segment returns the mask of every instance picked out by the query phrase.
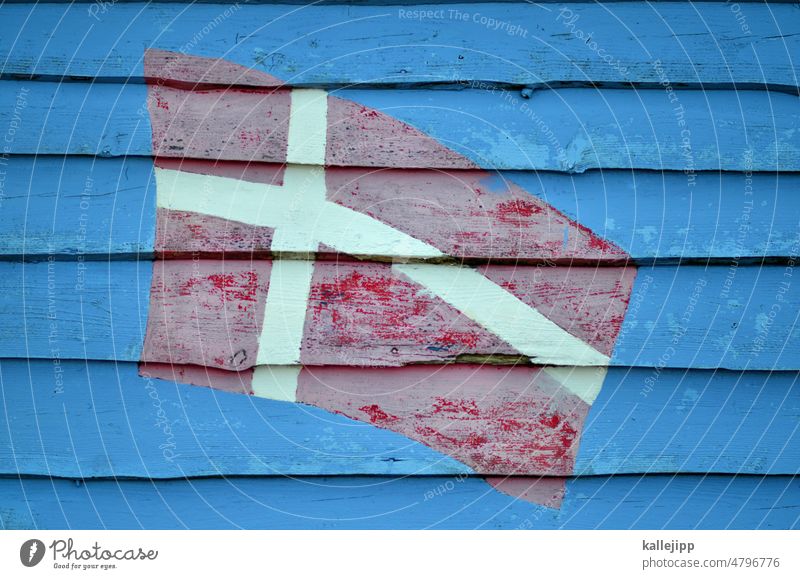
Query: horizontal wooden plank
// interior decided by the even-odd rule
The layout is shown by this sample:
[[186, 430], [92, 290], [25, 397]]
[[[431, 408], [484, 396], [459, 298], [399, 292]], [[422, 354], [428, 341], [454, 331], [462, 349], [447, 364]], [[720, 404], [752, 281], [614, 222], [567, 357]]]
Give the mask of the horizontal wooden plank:
[[0, 527], [10, 529], [364, 529], [797, 529], [799, 513], [800, 481], [792, 477], [768, 477], [683, 475], [676, 477], [661, 476], [580, 478], [568, 481], [561, 510], [531, 504], [497, 492], [480, 479], [435, 477], [385, 478], [237, 478], [167, 481], [87, 481], [83, 483], [53, 479], [0, 479]]
[[594, 168], [630, 168], [684, 171], [690, 183], [700, 170], [763, 171], [795, 171], [800, 169], [800, 135], [790, 130], [800, 122], [796, 96], [758, 91], [682, 91], [670, 94], [662, 90], [564, 89], [526, 93], [471, 89], [459, 91], [413, 90], [341, 90], [326, 98], [316, 91], [322, 121], [311, 123], [327, 145], [321, 155], [293, 149], [287, 157], [292, 98], [303, 99], [303, 90], [276, 89], [187, 91], [162, 86], [4, 81], [0, 85], [0, 124], [15, 127], [7, 152], [12, 154], [149, 155], [268, 162], [406, 168], [474, 168], [579, 172]]
[[590, 3], [565, 4], [469, 4], [410, 8], [393, 6], [320, 6], [298, 9], [292, 6], [248, 5], [152, 6], [126, 3], [100, 7], [59, 5], [47, 6], [12, 5], [5, 9], [0, 53], [7, 55], [4, 74], [111, 79], [144, 78], [143, 49], [154, 48], [209, 58], [224, 56], [241, 66], [303, 85], [404, 84], [479, 80], [522, 85], [551, 85], [561, 83], [658, 83], [663, 81], [651, 62], [657, 58], [663, 63], [664, 74], [674, 85], [762, 85], [798, 87], [791, 55], [798, 51], [796, 19], [792, 5], [748, 5], [740, 17], [723, 3], [615, 3], [612, 10]]
[[[619, 256], [578, 246], [574, 241], [587, 238], [584, 228], [639, 263], [696, 260], [724, 261], [787, 258], [797, 253], [800, 206], [800, 174], [698, 172], [695, 186], [681, 172], [619, 171], [589, 171], [578, 176], [551, 172], [512, 172], [353, 169], [332, 167], [325, 170], [332, 184], [327, 196], [435, 247], [442, 253], [468, 261], [534, 261], [575, 264], [588, 257], [613, 260]], [[155, 250], [168, 257], [270, 257], [273, 230], [186, 212], [164, 212], [156, 219], [157, 182], [151, 158], [108, 158], [11, 156], [5, 161], [0, 229], [0, 252], [2, 259], [36, 259], [45, 256], [121, 259], [134, 254], [148, 258]], [[282, 169], [277, 165], [217, 163], [211, 168], [203, 162], [182, 161], [180, 169], [226, 173], [231, 178], [280, 183]], [[373, 258], [412, 258], [400, 245], [381, 257], [378, 243], [370, 250]], [[318, 258], [331, 257], [325, 246], [315, 252]], [[562, 241], [567, 227], [567, 252]]]
[[111, 476], [163, 478], [228, 474], [395, 474], [456, 473], [470, 472], [466, 466], [405, 437], [306, 406], [262, 400], [138, 376], [136, 364], [90, 363], [56, 360], [38, 361], [2, 360], [3, 397], [9, 410], [7, 427], [2, 433], [2, 473], [24, 472], [85, 477]]
[[59, 262], [49, 258], [39, 263], [3, 262], [0, 266], [0, 291], [4, 295], [0, 300], [0, 349], [6, 357], [65, 359], [77, 358], [115, 360], [139, 360], [146, 328], [149, 297], [153, 268], [152, 261], [95, 262], [87, 261]]
[[91, 157], [46, 157], [16, 156], [0, 161], [2, 176], [0, 192], [0, 251], [4, 259], [45, 259], [50, 256], [97, 259], [128, 259], [135, 256], [148, 257], [153, 253], [156, 219], [155, 184], [152, 180], [152, 161], [144, 158], [106, 159]]
[[[519, 362], [530, 359], [539, 364], [783, 370], [799, 369], [795, 353], [800, 343], [796, 284], [791, 284], [794, 265], [752, 266], [640, 266], [632, 289], [633, 268], [590, 268], [487, 266], [479, 268], [439, 265], [374, 264], [345, 262], [171, 260], [157, 262], [151, 299], [152, 262], [88, 262], [0, 263], [0, 351], [7, 357], [60, 358], [136, 361], [194, 364], [239, 371], [259, 364], [289, 364], [378, 366], [489, 359]], [[274, 295], [269, 292], [270, 280], [277, 281]]]
[[[479, 462], [443, 441], [436, 450], [422, 443], [434, 441], [428, 431], [412, 432], [390, 419], [389, 413], [429, 412], [432, 407], [421, 398], [388, 388], [404, 375], [385, 369], [360, 370], [364, 404], [347, 406], [348, 392], [359, 388], [358, 382], [336, 395], [319, 378], [353, 375], [335, 368], [310, 373], [318, 385], [306, 381], [300, 405], [241, 394], [248, 390], [248, 375], [226, 380], [213, 373], [200, 375], [217, 389], [197, 387], [165, 379], [149, 368], [151, 378], [140, 376], [134, 363], [4, 360], [0, 365], [5, 412], [0, 419], [0, 474], [54, 475], [72, 477], [137, 477], [160, 478], [214, 475], [304, 475], [359, 474], [398, 475], [508, 472], [501, 460], [514, 455], [502, 447], [487, 448], [478, 454], [499, 459], [493, 464]], [[567, 453], [553, 463], [552, 433], [566, 435], [570, 411], [579, 407], [562, 395], [551, 396], [556, 410], [536, 406], [537, 391], [546, 392], [530, 368], [530, 389], [521, 395], [518, 409], [507, 395], [520, 380], [513, 374], [495, 381], [500, 387], [495, 391], [487, 373], [498, 369], [430, 367], [417, 371], [429, 377], [407, 391], [452, 389], [438, 403], [453, 423], [441, 432], [470, 442], [468, 420], [476, 419], [472, 428], [500, 438], [501, 425], [512, 426], [515, 415], [528, 425], [538, 422], [537, 431], [517, 430], [517, 441], [541, 461], [517, 472], [599, 474], [697, 472], [714, 473], [798, 474], [800, 391], [797, 372], [788, 373], [663, 370], [655, 383], [652, 369], [609, 368], [604, 384], [587, 417], [572, 424], [574, 433], [556, 444]], [[502, 405], [508, 413], [477, 417], [468, 412], [472, 395], [475, 412]], [[197, 376], [177, 375], [175, 380], [196, 383]], [[468, 381], [457, 382], [466, 371], [475, 374]], [[484, 395], [474, 389], [486, 386]]]
[[[384, 5], [399, 6], [429, 4], [429, 2], [421, 2], [417, 0], [318, 0], [317, 5]], [[512, 3], [507, 0], [441, 0], [436, 3], [446, 5], [453, 4], [471, 4]], [[307, 0], [251, 0], [251, 4], [272, 4], [287, 5], [308, 4]], [[197, 0], [196, 4], [218, 4], [223, 5], [236, 4], [238, 0]], [[567, 4], [574, 3], [585, 4], [587, 0], [542, 0], [541, 4], [555, 3], [560, 4]], [[52, 0], [48, 3], [59, 4], [63, 3], [90, 4], [95, 0]], [[6, 4], [31, 4], [30, 0], [6, 0]], [[769, 0], [772, 4], [787, 3], [794, 3], [794, 0]], [[140, 0], [116, 0], [119, 4], [132, 3], [141, 3]], [[609, 3], [624, 2], [635, 2], [641, 0], [609, 0]], [[763, 0], [741, 0], [741, 4], [761, 2]], [[163, 0], [163, 3], [180, 3], [184, 0]], [[675, 2], [676, 0], [654, 0], [654, 2]], [[704, 0], [708, 2], [724, 2], [727, 0]], [[680, 1], [693, 1], [691, 0], [677, 0]]]
[[800, 309], [795, 305], [800, 291], [793, 279], [796, 262], [793, 258], [787, 266], [741, 266], [735, 262], [727, 267], [682, 266], [671, 270], [667, 268], [639, 268], [637, 281], [623, 325], [616, 342], [612, 362], [616, 364], [654, 367], [762, 369], [767, 370], [796, 369], [796, 353], [800, 344]]

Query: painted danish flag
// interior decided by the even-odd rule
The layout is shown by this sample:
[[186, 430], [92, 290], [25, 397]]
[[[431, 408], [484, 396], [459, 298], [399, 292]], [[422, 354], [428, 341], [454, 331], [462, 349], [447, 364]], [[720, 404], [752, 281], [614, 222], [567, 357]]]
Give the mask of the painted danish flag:
[[[600, 390], [635, 278], [634, 267], [577, 268], [514, 264], [526, 260], [626, 260], [627, 254], [502, 177], [476, 168], [472, 163], [419, 131], [387, 116], [316, 89], [288, 89], [191, 91], [151, 84], [149, 99], [155, 151], [158, 217], [157, 249], [163, 259], [156, 261], [143, 363], [148, 372], [182, 381], [248, 392], [275, 399], [306, 402], [399, 432], [447, 453], [484, 474], [570, 474], [584, 417]], [[417, 363], [528, 360], [542, 367], [469, 364], [434, 367]], [[452, 170], [424, 170], [426, 155], [449, 160]], [[208, 65], [181, 57], [184, 75]], [[238, 71], [215, 69], [217, 82]]]

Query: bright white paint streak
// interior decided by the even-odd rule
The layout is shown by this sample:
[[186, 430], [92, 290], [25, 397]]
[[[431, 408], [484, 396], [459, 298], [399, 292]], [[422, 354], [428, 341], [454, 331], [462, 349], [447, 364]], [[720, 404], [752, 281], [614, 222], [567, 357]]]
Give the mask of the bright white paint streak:
[[156, 168], [157, 194], [158, 207], [179, 211], [197, 212], [249, 224], [274, 228], [276, 232], [272, 248], [277, 251], [298, 252], [313, 251], [319, 242], [351, 255], [365, 256], [376, 255], [424, 258], [440, 257], [445, 255], [436, 248], [366, 215], [327, 200], [325, 196], [324, 168], [294, 165], [286, 167], [283, 185], [276, 186], [242, 181], [231, 178]]
[[543, 371], [558, 382], [569, 391], [579, 397], [589, 405], [591, 406], [597, 397], [603, 385], [605, 377], [607, 373], [607, 368], [603, 366], [593, 367], [568, 367], [546, 367]]
[[291, 93], [291, 101], [286, 162], [321, 166], [325, 165], [327, 137], [327, 91], [315, 89], [293, 89]]
[[472, 268], [447, 265], [425, 264], [395, 264], [394, 268], [442, 299], [537, 363], [558, 365], [605, 366], [609, 364], [609, 358], [562, 328], [503, 288], [493, 282]]
[[308, 300], [314, 268], [314, 262], [306, 260], [273, 260], [261, 334], [259, 338], [258, 353], [256, 359], [256, 364], [296, 364], [300, 362], [300, 353]]
[[257, 366], [254, 370], [252, 381], [252, 387], [254, 395], [259, 397], [282, 401], [292, 402], [296, 402], [296, 394], [298, 383], [299, 374], [303, 367], [300, 366]]

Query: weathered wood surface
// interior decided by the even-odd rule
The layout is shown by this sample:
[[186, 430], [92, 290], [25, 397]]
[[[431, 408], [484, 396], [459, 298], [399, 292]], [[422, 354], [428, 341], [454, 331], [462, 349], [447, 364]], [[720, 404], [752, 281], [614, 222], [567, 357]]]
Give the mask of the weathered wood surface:
[[147, 257], [153, 254], [156, 217], [155, 184], [152, 180], [152, 160], [141, 158], [100, 159], [91, 157], [47, 157], [13, 156], [2, 162], [0, 209], [0, 253], [3, 259], [45, 259], [49, 256], [78, 259], [130, 259], [136, 256]]
[[[4, 6], [0, 52], [6, 56], [4, 75], [142, 80], [146, 74], [142, 50], [155, 48], [204, 57], [224, 56], [239, 65], [295, 84], [325, 86], [363, 83], [397, 85], [478, 80], [519, 85], [550, 85], [562, 83], [659, 83], [663, 81], [652, 62], [661, 60], [665, 78], [675, 85], [798, 87], [792, 56], [799, 51], [796, 11], [790, 4], [746, 5], [737, 15], [725, 3], [615, 3], [610, 7], [572, 2], [565, 4], [457, 4], [439, 7], [345, 6], [308, 7], [256, 5], [235, 6], [116, 4], [91, 8], [84, 5]], [[183, 67], [176, 67], [168, 77], [182, 80]], [[413, 10], [425, 10], [423, 19]]]
[[[325, 177], [337, 185], [327, 192], [328, 198], [358, 210], [432, 245], [444, 253], [471, 261], [536, 260], [575, 264], [588, 257], [611, 259], [615, 257], [574, 244], [575, 240], [601, 238], [640, 263], [685, 260], [781, 259], [797, 254], [800, 207], [800, 176], [795, 174], [697, 173], [696, 184], [691, 186], [682, 172], [590, 171], [577, 176], [551, 172], [502, 172], [328, 168]], [[150, 256], [156, 251], [167, 257], [270, 257], [273, 230], [186, 212], [161, 211], [157, 221], [157, 188], [152, 159], [134, 157], [114, 159], [11, 156], [4, 165], [2, 210], [0, 214], [0, 256], [4, 259], [41, 259], [47, 256], [117, 259]], [[212, 168], [204, 161], [174, 161], [184, 171], [210, 171], [236, 179], [281, 183], [281, 167], [267, 164], [216, 163]], [[594, 233], [592, 237], [566, 221], [571, 220]], [[563, 251], [563, 229], [567, 228], [568, 251]], [[486, 233], [503, 231], [503, 239], [496, 239]], [[411, 258], [397, 250], [388, 257]], [[322, 258], [329, 256], [322, 246], [315, 254]], [[371, 256], [379, 257], [377, 244]], [[390, 181], [392, 187], [378, 187]]]
[[800, 481], [794, 477], [686, 476], [605, 477], [569, 479], [561, 510], [527, 504], [496, 491], [480, 479], [445, 477], [380, 478], [375, 477], [287, 478], [239, 478], [163, 481], [87, 481], [83, 483], [54, 479], [0, 479], [0, 527], [10, 529], [96, 528], [117, 529], [252, 529], [418, 529], [422, 528], [467, 529], [787, 529], [798, 528]]
[[151, 261], [96, 262], [83, 260], [60, 262], [50, 258], [40, 263], [2, 262], [0, 267], [0, 350], [4, 357], [66, 359], [139, 360], [145, 333], [153, 265]]
[[[256, 364], [377, 365], [463, 360], [463, 355], [509, 355], [546, 364], [796, 370], [800, 334], [797, 284], [793, 283], [794, 265], [750, 266], [672, 266], [640, 267], [631, 292], [631, 268], [579, 268], [494, 266], [470, 267], [339, 262], [173, 260], [156, 262], [156, 285], [151, 299], [152, 262], [87, 262], [0, 263], [0, 349], [6, 357], [49, 358], [55, 345], [61, 358], [139, 361], [147, 330], [150, 336], [149, 361], [196, 364], [240, 371]], [[280, 282], [269, 301], [267, 271]], [[492, 308], [473, 308], [489, 295]], [[213, 356], [203, 349], [215, 344]], [[304, 294], [298, 282], [308, 283]]]
[[[314, 4], [321, 5], [373, 5], [410, 6], [424, 4], [418, 0], [319, 0]], [[442, 0], [436, 3], [446, 5], [453, 4], [475, 4], [508, 3], [508, 0]], [[287, 5], [308, 4], [308, 0], [251, 0], [250, 4], [270, 4]], [[236, 0], [197, 0], [195, 4], [218, 4], [223, 5], [240, 3]], [[54, 4], [92, 4], [95, 0], [50, 0]], [[587, 0], [543, 0], [540, 4], [554, 3], [559, 4], [568, 4], [572, 3], [585, 4]], [[30, 4], [31, 0], [6, 0], [6, 4]], [[770, 0], [770, 4], [789, 3], [795, 3], [794, 0]], [[134, 3], [141, 3], [140, 0], [116, 0], [119, 4]], [[609, 0], [608, 3], [627, 2], [634, 2], [640, 0]], [[753, 2], [760, 2], [764, 0], [741, 0], [739, 4], [747, 4]], [[184, 0], [163, 0], [163, 3], [184, 3]], [[656, 2], [675, 2], [676, 0], [653, 0]], [[728, 0], [704, 0], [708, 2], [725, 2]], [[691, 0], [677, 0], [678, 1], [693, 1]]]
[[797, 304], [800, 289], [796, 281], [796, 261], [794, 257], [786, 266], [741, 266], [734, 262], [728, 267], [685, 266], [674, 268], [638, 268], [637, 281], [623, 325], [616, 342], [612, 360], [614, 364], [652, 367], [762, 369], [766, 370], [795, 369], [800, 349], [800, 309]]
[[[408, 6], [426, 4], [417, 0], [318, 0], [317, 5], [374, 5]], [[446, 5], [453, 4], [476, 4], [509, 3], [508, 0], [442, 0], [436, 4]], [[250, 4], [270, 4], [287, 5], [308, 4], [308, 0], [251, 0]], [[216, 4], [225, 5], [238, 3], [238, 0], [197, 0], [196, 4]], [[585, 4], [587, 0], [543, 0], [540, 4], [554, 3], [559, 4], [568, 4], [572, 3]], [[82, 4], [93, 3], [95, 0], [52, 0], [48, 3], [58, 4], [67, 3]], [[31, 4], [30, 0], [7, 0], [6, 4]], [[789, 3], [795, 3], [794, 0], [770, 0], [770, 4]], [[119, 4], [134, 3], [141, 3], [141, 0], [116, 0]], [[609, 0], [608, 3], [627, 2], [634, 2], [640, 0]], [[163, 0], [163, 3], [184, 3], [184, 0]], [[745, 4], [753, 2], [760, 2], [764, 0], [741, 0], [740, 4]], [[675, 2], [676, 0], [653, 0], [657, 2]], [[724, 2], [727, 0], [704, 0], [708, 2]], [[693, 1], [691, 0], [677, 0], [678, 1]]]
[[589, 268], [492, 266], [470, 267], [423, 264], [382, 264], [357, 262], [251, 261], [173, 260], [155, 262], [147, 333], [142, 354], [143, 361], [210, 366], [228, 370], [243, 370], [258, 364], [389, 366], [457, 360], [466, 356], [505, 356], [530, 359], [539, 364], [594, 366], [606, 365], [623, 319], [635, 276], [635, 268]]
[[[336, 394], [312, 377], [336, 377], [338, 369], [315, 369], [301, 392], [309, 404], [296, 404], [243, 395], [248, 389], [248, 376], [233, 378], [199, 372], [215, 389], [192, 386], [158, 378], [140, 376], [134, 363], [33, 360], [2, 360], [0, 374], [5, 413], [0, 416], [0, 474], [55, 475], [73, 477], [131, 477], [162, 478], [215, 475], [323, 475], [346, 474], [407, 475], [473, 473], [476, 469], [390, 430], [396, 426], [371, 419], [381, 417], [371, 406], [404, 403], [404, 408], [425, 410], [424, 400], [390, 388], [408, 377], [403, 370], [379, 369], [363, 370], [363, 383], [375, 389], [363, 394], [365, 410], [346, 409], [347, 391]], [[744, 372], [663, 370], [652, 384], [653, 369], [611, 368], [579, 434], [574, 473], [588, 474], [704, 472], [715, 473], [798, 474], [800, 391], [797, 372]], [[448, 399], [472, 396], [481, 376], [476, 365], [472, 382], [454, 384]], [[427, 374], [448, 384], [465, 370], [451, 366], [426, 368]], [[511, 403], [488, 383], [485, 394], [475, 398], [477, 407]], [[552, 432], [560, 430], [552, 415], [532, 408], [529, 420], [549, 416]], [[359, 422], [310, 404], [323, 405], [358, 418]], [[492, 473], [503, 470], [486, 464], [476, 470]], [[456, 434], [462, 427], [455, 423], [449, 427]], [[545, 469], [533, 467], [530, 472], [538, 475]], [[506, 391], [513, 377], [501, 382]]]
[[[689, 180], [699, 170], [766, 171], [795, 171], [800, 169], [800, 134], [776, 128], [796, 126], [800, 120], [795, 96], [761, 91], [682, 91], [676, 103], [662, 90], [567, 89], [534, 91], [527, 99], [517, 92], [471, 89], [459, 91], [411, 90], [340, 90], [320, 102], [328, 119], [307, 129], [327, 136], [323, 156], [295, 150], [288, 160], [299, 163], [351, 166], [464, 168], [474, 166], [501, 169], [580, 172], [594, 168], [672, 169], [686, 172]], [[186, 91], [157, 85], [148, 86], [134, 85], [3, 81], [0, 85], [0, 124], [18, 126], [9, 148], [10, 154], [151, 155], [156, 151], [162, 156], [271, 162], [286, 162], [291, 96], [288, 89]]]
[[158, 159], [155, 170], [158, 211], [156, 249], [159, 254], [171, 256], [193, 253], [253, 256], [266, 253], [300, 255], [310, 251], [330, 255], [331, 251], [372, 260], [412, 259], [417, 260], [489, 262], [563, 261], [571, 263], [626, 262], [629, 255], [541, 200], [491, 172], [476, 170], [457, 171], [333, 168], [322, 171], [315, 167], [289, 165], [283, 170], [273, 165], [257, 166], [240, 164]]

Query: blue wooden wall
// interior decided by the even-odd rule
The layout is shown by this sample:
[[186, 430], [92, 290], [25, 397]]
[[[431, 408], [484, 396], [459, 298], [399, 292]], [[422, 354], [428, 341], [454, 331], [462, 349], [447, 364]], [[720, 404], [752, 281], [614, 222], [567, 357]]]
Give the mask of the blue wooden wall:
[[[420, 6], [413, 2], [237, 3], [14, 3], [0, 5], [0, 453], [0, 528], [795, 528], [800, 526], [800, 288], [795, 267], [800, 248], [800, 80], [800, 5], [790, 2], [454, 3]], [[156, 249], [156, 189], [144, 50], [149, 48], [226, 61], [281, 79], [291, 86], [318, 88], [391, 116], [520, 187], [624, 250], [639, 270], [602, 390], [590, 410], [560, 508], [502, 494], [464, 463], [404, 436], [313, 407], [213, 390], [139, 375]], [[552, 155], [553, 143], [564, 143], [564, 155]]]

